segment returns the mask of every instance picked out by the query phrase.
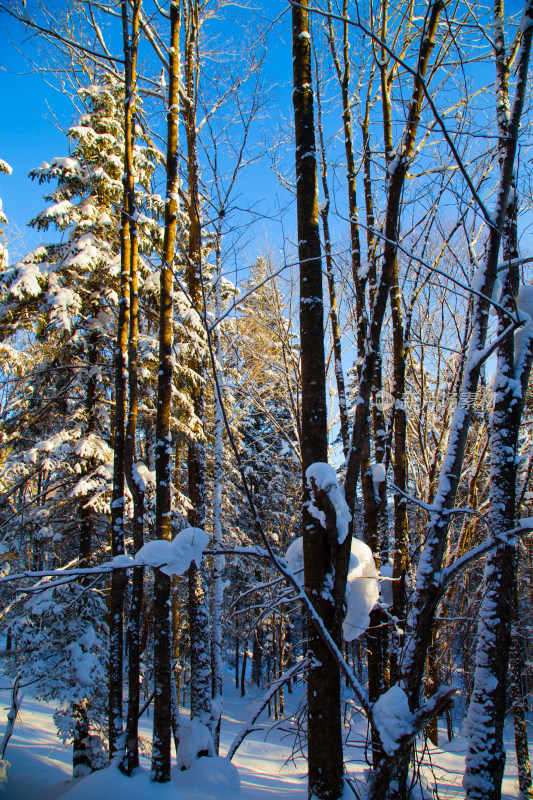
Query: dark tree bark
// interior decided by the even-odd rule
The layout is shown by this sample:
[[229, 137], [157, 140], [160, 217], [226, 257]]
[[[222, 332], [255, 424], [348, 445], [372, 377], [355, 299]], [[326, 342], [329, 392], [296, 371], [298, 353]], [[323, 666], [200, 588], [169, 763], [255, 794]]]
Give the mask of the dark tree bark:
[[[184, 116], [187, 144], [189, 240], [188, 244], [187, 283], [191, 302], [201, 318], [204, 312], [202, 261], [202, 234], [200, 212], [198, 149], [196, 122], [197, 90], [199, 74], [198, 51], [198, 39], [200, 31], [200, 4], [195, 0], [188, 4], [185, 20], [185, 77], [186, 99]], [[209, 610], [205, 573], [205, 565], [203, 558], [200, 567], [193, 561], [189, 569], [189, 616], [191, 647], [191, 716], [208, 726], [211, 721], [211, 697], [212, 691]], [[191, 384], [191, 398], [198, 427], [196, 434], [189, 442], [188, 457], [188, 484], [191, 507], [188, 517], [191, 526], [204, 528], [206, 519], [206, 459], [204, 425], [205, 411], [205, 351], [194, 347], [189, 360], [189, 368], [197, 376]]]
[[[299, 7], [293, 6], [292, 13], [293, 36], [293, 99], [295, 124], [298, 246], [300, 265], [300, 322], [302, 403], [301, 418], [303, 471], [313, 463], [327, 461], [327, 433], [322, 283], [317, 197], [317, 172], [312, 89], [311, 48], [306, 0]], [[308, 647], [310, 663], [308, 673], [308, 796], [323, 800], [339, 800], [343, 788], [343, 763], [340, 706], [340, 674], [338, 665], [310, 617], [308, 617]], [[305, 588], [310, 600], [329, 631], [333, 632], [334, 606], [331, 594], [324, 591], [332, 574], [333, 555], [331, 538], [336, 539], [336, 529], [328, 533], [309, 513], [304, 502], [303, 539]], [[307, 485], [304, 490], [306, 502], [310, 497]]]
[[[167, 172], [163, 258], [160, 281], [158, 397], [156, 425], [156, 539], [171, 540], [171, 482], [172, 478], [170, 421], [173, 366], [172, 360], [173, 308], [173, 269], [177, 226], [179, 181], [178, 169], [179, 81], [179, 45], [180, 11], [177, 3], [170, 3], [169, 92], [167, 120]], [[171, 578], [155, 568], [153, 613], [154, 635], [154, 710], [152, 756], [152, 779], [157, 782], [166, 782], [170, 780], [171, 712], [171, 643], [170, 600]]]
[[[128, 176], [126, 167], [123, 178], [124, 196], [121, 218], [121, 291], [119, 307], [117, 337], [115, 348], [115, 398], [113, 487], [111, 509], [111, 553], [113, 557], [124, 554], [125, 474], [125, 431], [127, 404], [127, 358], [129, 311], [129, 285], [131, 258], [131, 251]], [[122, 707], [123, 651], [124, 638], [123, 621], [124, 592], [127, 582], [126, 570], [117, 570], [112, 573], [109, 603], [109, 639], [110, 643], [109, 666], [109, 756], [114, 756], [123, 727]], [[125, 163], [132, 147], [134, 103], [131, 52], [125, 47], [125, 85], [124, 120]], [[123, 38], [126, 44], [129, 40], [128, 3], [122, 0], [122, 14]]]
[[[130, 309], [128, 355], [128, 378], [129, 402], [125, 443], [125, 476], [133, 501], [133, 513], [132, 528], [134, 549], [136, 553], [144, 544], [144, 488], [135, 464], [137, 423], [139, 400], [137, 360], [137, 350], [139, 319], [138, 286], [138, 236], [133, 155], [136, 102], [137, 63], [140, 11], [140, 0], [133, 2], [131, 33], [125, 28], [124, 53], [131, 70], [131, 119], [129, 127], [130, 139], [126, 142], [125, 155], [125, 179], [127, 183], [127, 190], [130, 242], [129, 294]], [[128, 710], [127, 714], [125, 752], [120, 768], [128, 775], [139, 765], [138, 748], [138, 724], [140, 697], [140, 627], [144, 569], [133, 569], [130, 610], [127, 634], [128, 668]]]
[[[531, 359], [515, 361], [514, 332], [510, 332], [498, 347], [497, 369], [494, 380], [494, 408], [491, 416], [489, 443], [491, 467], [489, 529], [496, 545], [487, 558], [484, 576], [482, 601], [478, 626], [474, 686], [468, 713], [469, 740], [464, 783], [468, 800], [500, 800], [505, 760], [503, 733], [506, 710], [506, 688], [510, 646], [515, 578], [514, 569], [516, 556], [514, 543], [498, 542], [498, 537], [515, 526], [518, 435], [531, 365]], [[524, 93], [532, 37], [533, 3], [529, 2], [525, 17], [530, 27], [525, 26], [518, 68], [517, 86], [518, 110], [515, 103], [512, 117], [509, 109], [508, 74], [510, 65], [506, 57], [503, 36], [503, 3], [496, 0], [494, 16], [497, 78], [497, 115], [500, 139], [499, 157], [503, 180], [511, 140], [518, 136], [515, 113], [520, 109], [520, 92]], [[502, 286], [500, 305], [512, 314], [515, 308], [519, 282], [516, 218], [517, 200], [514, 173], [507, 177], [510, 185], [509, 194], [505, 200], [502, 236], [504, 262], [510, 266], [501, 274]], [[497, 332], [502, 335], [508, 326], [508, 319], [501, 312]], [[517, 393], [517, 385], [521, 391], [521, 398]]]
[[517, 552], [515, 564], [515, 572], [513, 584], [513, 621], [511, 631], [510, 662], [509, 666], [510, 676], [510, 690], [512, 705], [519, 786], [523, 798], [531, 798], [533, 793], [526, 715], [527, 706], [523, 686], [524, 662], [521, 643], [518, 601], [518, 583], [519, 559]]

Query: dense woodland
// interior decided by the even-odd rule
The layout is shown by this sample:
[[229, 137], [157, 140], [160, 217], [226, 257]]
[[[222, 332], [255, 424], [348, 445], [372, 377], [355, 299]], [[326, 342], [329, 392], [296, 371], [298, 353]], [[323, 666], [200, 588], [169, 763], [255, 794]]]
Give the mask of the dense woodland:
[[[533, 679], [531, 588], [533, 577], [533, 397], [528, 390], [533, 353], [532, 158], [531, 52], [533, 3], [485, 6], [460, 0], [329, 0], [262, 6], [207, 0], [68, 1], [57, 7], [0, 2], [1, 16], [28, 33], [34, 64], [72, 96], [74, 120], [65, 133], [65, 154], [35, 167], [30, 176], [43, 187], [43, 209], [27, 223], [42, 234], [38, 248], [12, 258], [8, 208], [0, 209], [0, 501], [3, 670], [55, 705], [58, 734], [71, 745], [75, 777], [111, 765], [130, 775], [139, 762], [138, 717], [147, 703], [153, 704], [152, 779], [165, 784], [175, 755], [180, 766], [219, 752], [223, 672], [230, 667], [243, 694], [253, 684], [263, 697], [262, 712], [274, 721], [285, 715], [285, 698], [298, 682], [306, 687], [295, 744], [308, 757], [309, 799], [339, 800], [346, 786], [343, 747], [354, 716], [368, 719], [368, 781], [354, 796], [403, 800], [409, 796], [424, 737], [436, 742], [443, 718], [450, 738], [464, 721], [469, 746], [463, 783], [467, 800], [498, 800], [501, 795], [504, 720], [513, 718], [522, 797], [533, 797], [527, 735]], [[255, 201], [266, 170], [283, 203]], [[284, 47], [294, 74], [282, 75], [272, 56]], [[292, 119], [283, 118], [292, 87]]]

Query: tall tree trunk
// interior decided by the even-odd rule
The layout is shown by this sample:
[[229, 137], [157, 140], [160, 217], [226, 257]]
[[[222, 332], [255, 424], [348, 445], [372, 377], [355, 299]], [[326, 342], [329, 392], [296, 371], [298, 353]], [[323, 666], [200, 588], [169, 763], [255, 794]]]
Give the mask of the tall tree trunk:
[[533, 791], [528, 742], [528, 736], [526, 718], [526, 702], [523, 689], [523, 679], [524, 667], [521, 643], [518, 592], [519, 558], [517, 552], [513, 585], [513, 619], [511, 631], [510, 662], [510, 690], [512, 705], [519, 786], [522, 799], [533, 797]]
[[[318, 221], [316, 153], [312, 89], [311, 48], [306, 0], [292, 9], [293, 41], [293, 99], [295, 124], [298, 243], [300, 266], [300, 326], [302, 405], [301, 418], [303, 471], [316, 462], [327, 462], [327, 430], [322, 285], [322, 269]], [[307, 687], [308, 763], [308, 797], [323, 800], [339, 800], [343, 789], [343, 762], [340, 705], [340, 673], [337, 663], [321, 638], [312, 619], [308, 615], [308, 646], [310, 662]], [[306, 592], [328, 631], [333, 632], [334, 606], [331, 595], [323, 591], [332, 573], [332, 546], [327, 532], [308, 511], [304, 501], [303, 526], [304, 573]], [[304, 498], [309, 501], [309, 491], [306, 485]]]
[[[213, 725], [212, 729], [216, 754], [218, 754], [222, 705], [222, 677], [223, 673], [222, 650], [222, 618], [224, 555], [215, 555], [214, 559], [212, 607], [212, 691], [214, 711]], [[217, 549], [222, 548], [222, 492], [223, 470], [223, 413], [218, 392], [215, 390], [215, 446], [213, 472], [213, 534], [214, 544]], [[216, 306], [215, 311], [216, 319], [220, 318], [222, 311], [222, 296], [221, 217], [219, 217], [216, 245]], [[224, 373], [222, 347], [219, 326], [215, 326], [214, 341], [217, 373], [216, 378], [221, 392]]]
[[317, 60], [315, 55], [316, 94], [317, 102], [317, 128], [320, 150], [320, 172], [324, 197], [323, 207], [320, 212], [322, 223], [324, 239], [324, 250], [330, 307], [329, 312], [334, 359], [334, 369], [336, 381], [342, 444], [345, 459], [349, 448], [349, 426], [344, 374], [342, 363], [342, 346], [339, 325], [333, 260], [329, 227], [329, 210], [330, 200], [327, 171], [326, 150], [323, 130], [319, 72]]
[[[167, 170], [163, 259], [160, 281], [158, 396], [156, 427], [156, 520], [155, 531], [157, 539], [171, 540], [171, 484], [172, 478], [170, 425], [173, 369], [172, 360], [173, 325], [173, 270], [178, 214], [179, 177], [178, 172], [179, 78], [179, 46], [180, 12], [178, 3], [170, 4], [169, 93], [167, 120]], [[171, 709], [171, 645], [170, 600], [171, 578], [155, 568], [153, 613], [154, 635], [154, 707], [152, 761], [152, 780], [163, 783], [170, 781]]]
[[[515, 520], [518, 435], [531, 364], [518, 363], [515, 370], [514, 335], [511, 331], [499, 346], [496, 372], [493, 385], [494, 407], [491, 415], [489, 444], [491, 465], [489, 527], [496, 546], [487, 557], [478, 627], [474, 684], [467, 720], [469, 736], [464, 783], [468, 800], [500, 800], [505, 760], [503, 733], [506, 710], [506, 687], [511, 635], [515, 554], [515, 545], [499, 541], [498, 537], [514, 527]], [[501, 274], [502, 288], [499, 304], [512, 314], [516, 306], [519, 278], [516, 220], [517, 198], [513, 172], [509, 175], [510, 191], [505, 201], [503, 231], [503, 256], [508, 268]], [[496, 0], [494, 16], [497, 76], [497, 116], [500, 136], [499, 159], [503, 178], [509, 139], [519, 131], [512, 131], [508, 95], [508, 69], [503, 38], [503, 2]], [[523, 34], [522, 54], [526, 59], [519, 62], [517, 96], [520, 90], [520, 81], [526, 81], [533, 20], [533, 3], [529, 1], [529, 12], [525, 14], [531, 28]], [[500, 313], [498, 333], [502, 334], [508, 325], [508, 318]], [[517, 385], [522, 391], [522, 397], [517, 396]]]
[[[202, 264], [202, 234], [201, 230], [198, 151], [196, 120], [197, 88], [199, 76], [198, 49], [198, 39], [200, 31], [200, 4], [196, 0], [188, 3], [185, 21], [185, 85], [187, 98], [184, 113], [187, 147], [188, 171], [188, 204], [189, 228], [187, 282], [191, 302], [198, 315], [198, 333], [202, 342], [205, 335], [199, 323], [204, 311]], [[203, 558], [200, 567], [193, 561], [189, 569], [189, 617], [191, 648], [191, 717], [196, 718], [206, 725], [211, 723], [211, 698], [212, 692], [209, 612], [205, 573], [205, 563]], [[205, 350], [201, 344], [199, 349], [194, 348], [189, 360], [189, 367], [195, 376], [191, 389], [191, 396], [197, 427], [196, 435], [189, 441], [188, 460], [188, 484], [191, 507], [188, 514], [190, 526], [204, 528], [206, 520], [206, 459], [204, 425], [205, 409]]]
[[[135, 191], [134, 144], [137, 80], [137, 61], [140, 11], [140, 0], [134, 0], [132, 14], [131, 35], [125, 30], [124, 52], [130, 64], [131, 78], [131, 109], [130, 138], [125, 144], [125, 177], [128, 187], [128, 213], [130, 221], [130, 255], [129, 288], [130, 315], [129, 322], [128, 373], [129, 403], [125, 443], [125, 476], [133, 501], [133, 511], [132, 528], [134, 549], [136, 553], [144, 544], [144, 485], [135, 464], [137, 423], [139, 400], [138, 384], [137, 351], [139, 320], [138, 285], [138, 240], [137, 211]], [[128, 775], [139, 765], [138, 748], [138, 722], [140, 698], [140, 627], [144, 569], [138, 568], [133, 570], [129, 621], [127, 633], [128, 668], [128, 710], [127, 714], [125, 752], [120, 768]]]
[[[125, 474], [125, 431], [127, 404], [127, 358], [129, 311], [129, 288], [131, 252], [128, 176], [126, 162], [123, 180], [124, 191], [121, 218], [121, 291], [119, 307], [117, 337], [115, 348], [115, 399], [113, 487], [111, 509], [111, 556], [115, 557], [124, 554]], [[116, 570], [112, 573], [109, 603], [109, 640], [110, 644], [109, 663], [109, 750], [110, 759], [115, 753], [123, 727], [122, 707], [123, 677], [123, 616], [124, 596], [127, 580], [126, 570]], [[128, 2], [122, 0], [122, 21], [125, 50], [124, 123], [125, 163], [132, 145], [134, 103], [131, 53], [128, 45], [129, 37]]]

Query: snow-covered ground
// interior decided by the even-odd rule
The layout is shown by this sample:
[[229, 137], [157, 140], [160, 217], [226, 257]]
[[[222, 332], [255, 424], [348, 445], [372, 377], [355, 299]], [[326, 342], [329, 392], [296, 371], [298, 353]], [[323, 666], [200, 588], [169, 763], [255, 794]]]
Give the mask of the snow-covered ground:
[[[71, 748], [63, 748], [55, 733], [51, 706], [31, 697], [28, 687], [5, 757], [10, 763], [7, 778], [0, 777], [0, 800], [55, 800], [61, 796], [65, 800], [226, 800], [268, 800], [275, 796], [283, 800], [306, 800], [306, 776], [304, 759], [289, 762], [294, 737], [288, 732], [288, 723], [268, 734], [255, 732], [244, 741], [233, 760], [240, 779], [240, 792], [236, 772], [225, 759], [200, 759], [187, 771], [173, 770], [171, 785], [157, 785], [149, 782], [149, 762], [145, 760], [138, 776], [128, 779], [113, 767], [76, 781], [71, 781]], [[461, 783], [464, 765], [465, 739], [457, 735], [452, 741], [441, 748], [430, 747], [425, 756], [427, 778], [437, 781], [439, 799], [465, 798]], [[251, 695], [241, 699], [228, 677], [225, 687], [224, 712], [221, 741], [221, 754], [225, 754], [241, 725], [251, 714], [255, 698]], [[348, 751], [350, 775], [355, 779], [360, 778], [367, 767], [364, 760], [365, 726], [361, 719], [352, 731]], [[512, 726], [507, 727], [508, 752], [503, 799], [515, 800], [518, 796]], [[10, 703], [10, 683], [0, 677], [0, 737], [4, 730]], [[151, 718], [145, 716], [142, 721], [141, 736], [150, 739]], [[289, 707], [299, 699], [297, 695], [285, 695]], [[441, 730], [441, 740], [446, 742], [445, 731]]]

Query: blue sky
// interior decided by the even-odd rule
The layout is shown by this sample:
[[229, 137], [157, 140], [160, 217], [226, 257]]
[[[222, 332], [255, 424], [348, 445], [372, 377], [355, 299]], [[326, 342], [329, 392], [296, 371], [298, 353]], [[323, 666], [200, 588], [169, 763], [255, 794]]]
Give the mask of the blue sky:
[[[3, 112], [0, 124], [0, 158], [6, 161], [13, 169], [11, 176], [0, 174], [0, 197], [9, 222], [8, 235], [11, 257], [22, 254], [38, 244], [42, 235], [26, 226], [28, 221], [44, 207], [43, 195], [47, 187], [34, 182], [27, 176], [30, 170], [55, 157], [68, 155], [68, 140], [63, 131], [76, 121], [77, 115], [69, 97], [58, 90], [53, 75], [46, 77], [26, 61], [25, 54], [32, 58], [37, 52], [37, 44], [32, 31], [0, 10], [0, 84], [2, 88]], [[278, 36], [274, 37], [274, 55], [266, 69], [271, 71], [273, 81], [282, 73], [284, 86], [280, 94], [283, 115], [291, 115], [290, 81], [291, 75], [290, 45], [281, 42], [280, 37], [290, 33], [290, 16], [277, 24]], [[255, 167], [253, 172], [243, 183], [245, 193], [250, 194], [269, 189], [271, 193], [276, 191], [275, 180], [268, 164]], [[262, 6], [273, 18], [286, 5], [275, 0]], [[27, 0], [27, 8], [30, 13], [35, 0]], [[52, 236], [46, 233], [42, 236], [47, 240]], [[258, 181], [258, 169], [263, 173]]]
[[69, 99], [43, 80], [42, 76], [30, 68], [20, 51], [31, 53], [35, 47], [31, 34], [25, 32], [20, 25], [10, 21], [5, 13], [0, 12], [0, 83], [2, 87], [2, 119], [0, 123], [0, 158], [8, 162], [14, 171], [11, 176], [0, 174], [0, 196], [12, 230], [24, 229], [24, 237], [28, 247], [39, 240], [39, 235], [26, 228], [27, 221], [43, 207], [43, 187], [31, 181], [28, 175], [29, 170], [40, 165], [43, 160], [49, 160], [55, 156], [67, 154], [68, 143], [64, 135], [54, 123], [53, 113], [61, 124], [68, 126], [72, 117], [72, 106]]

